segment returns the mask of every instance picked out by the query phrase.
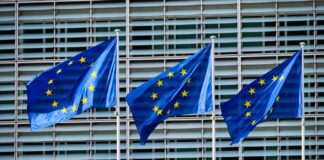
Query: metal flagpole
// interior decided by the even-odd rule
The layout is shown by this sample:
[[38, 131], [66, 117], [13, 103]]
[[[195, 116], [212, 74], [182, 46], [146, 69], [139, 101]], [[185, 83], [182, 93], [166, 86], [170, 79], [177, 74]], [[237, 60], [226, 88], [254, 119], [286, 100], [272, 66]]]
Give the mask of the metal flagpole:
[[119, 160], [120, 160], [120, 107], [119, 90], [119, 37], [120, 29], [115, 29], [116, 36], [117, 40], [116, 49], [116, 99], [117, 97], [115, 113], [116, 117], [116, 159]]
[[305, 115], [304, 98], [304, 47], [305, 43], [303, 42], [300, 43], [300, 44], [302, 51], [302, 104], [303, 102], [302, 107], [303, 115], [301, 121], [301, 159], [304, 160], [305, 160], [305, 118], [304, 113]]
[[216, 120], [215, 113], [216, 115], [215, 100], [215, 92], [214, 75], [214, 42], [216, 37], [214, 36], [212, 36], [210, 37], [211, 41], [211, 52], [210, 56], [212, 67], [212, 102], [213, 108], [212, 115], [211, 119], [212, 117], [212, 160], [216, 160]]

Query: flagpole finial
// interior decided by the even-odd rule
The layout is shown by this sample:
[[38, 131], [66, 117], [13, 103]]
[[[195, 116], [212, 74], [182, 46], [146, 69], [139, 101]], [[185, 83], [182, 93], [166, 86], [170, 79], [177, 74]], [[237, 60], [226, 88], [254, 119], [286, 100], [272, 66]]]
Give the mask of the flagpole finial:
[[305, 44], [305, 42], [300, 42], [299, 44], [302, 46], [306, 45]]
[[120, 30], [121, 29], [115, 29], [114, 32], [115, 32], [117, 36], [119, 36]]
[[211, 38], [209, 39], [215, 39], [217, 37], [213, 35], [209, 37]]

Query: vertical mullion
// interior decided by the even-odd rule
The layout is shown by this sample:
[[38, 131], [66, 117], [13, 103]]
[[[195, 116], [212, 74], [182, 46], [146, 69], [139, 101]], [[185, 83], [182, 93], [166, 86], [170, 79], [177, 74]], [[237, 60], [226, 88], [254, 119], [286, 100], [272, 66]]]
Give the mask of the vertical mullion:
[[275, 27], [276, 35], [276, 39], [275, 37], [276, 41], [276, 53], [277, 53], [281, 52], [279, 50], [280, 41], [279, 40], [280, 33], [278, 29], [279, 29], [279, 25], [280, 25], [278, 18], [279, 20], [278, 9], [278, 4], [277, 0], [276, 0], [275, 5], [275, 22], [276, 26], [275, 24], [276, 29]]
[[[220, 39], [219, 41], [221, 33], [216, 34], [219, 35], [215, 38], [218, 38], [215, 40], [219, 43], [217, 43], [217, 47], [220, 48], [221, 44], [221, 43]], [[220, 17], [217, 17], [217, 30], [221, 30], [220, 19]], [[219, 48], [218, 54], [220, 55], [220, 50]]]
[[15, 114], [14, 123], [14, 159], [18, 159], [18, 150], [17, 152], [18, 146], [18, 62], [17, 64], [18, 58], [18, 36], [19, 32], [18, 27], [18, 17], [19, 3], [17, 2], [14, 3], [15, 9], [15, 50], [14, 52], [15, 56], [15, 61], [14, 65], [15, 69], [14, 74], [15, 78], [14, 83], [15, 88], [14, 95], [15, 93], [14, 108], [14, 116]]
[[163, 46], [164, 46], [163, 48], [164, 52], [163, 50], [163, 55], [165, 56], [168, 54], [166, 54], [168, 46], [166, 42], [168, 38], [168, 35], [166, 33], [167, 29], [166, 20], [166, 11], [165, 0], [163, 0], [163, 32], [164, 42]]
[[56, 149], [55, 151], [56, 145], [56, 125], [53, 125], [52, 130], [52, 136], [53, 140], [52, 149], [53, 155], [52, 153], [53, 158], [51, 158], [55, 160], [56, 158]]
[[314, 47], [313, 45], [314, 49], [314, 53], [316, 51], [317, 43], [316, 36], [317, 38], [317, 32], [316, 28], [317, 24], [316, 13], [316, 0], [313, 0], [313, 37], [314, 43], [313, 41], [314, 45], [313, 43]]
[[[241, 0], [237, 0], [237, 44], [238, 58], [237, 56], [238, 64], [238, 90], [239, 92], [242, 88], [242, 75], [241, 71], [242, 71], [241, 57], [242, 51], [241, 52], [242, 44], [242, 35], [241, 28], [242, 30], [241, 17]], [[242, 142], [240, 142], [239, 145], [239, 160], [242, 160], [243, 158], [243, 149]]]
[[[165, 121], [167, 120], [163, 121], [164, 139], [164, 159], [167, 159], [168, 156], [167, 151], [168, 153], [167, 146], [167, 121]], [[167, 28], [166, 23], [166, 0], [163, 0], [163, 12], [164, 34], [166, 33], [166, 26]], [[164, 35], [164, 56], [167, 56], [166, 52], [167, 46], [166, 48], [167, 42], [166, 44], [166, 39], [167, 39], [169, 38]], [[164, 59], [163, 62], [163, 71], [167, 70], [166, 69], [166, 59]]]
[[[314, 105], [315, 114], [318, 114], [318, 110], [317, 112], [318, 106], [317, 98], [318, 94], [317, 87], [318, 87], [317, 80], [317, 64], [316, 62], [317, 58], [316, 54], [314, 54], [314, 58], [313, 60], [314, 66], [313, 71], [314, 69], [314, 83], [313, 81], [314, 85], [314, 100], [315, 104], [314, 102], [315, 107]], [[315, 145], [316, 143], [315, 150], [316, 160], [318, 159], [318, 149], [319, 151], [318, 142], [318, 132], [317, 117], [315, 119]], [[316, 53], [315, 49], [314, 52], [315, 53]]]
[[130, 44], [129, 46], [130, 40], [130, 0], [126, 0], [126, 58], [129, 58], [130, 56]]
[[[317, 62], [316, 64], [317, 56], [316, 57], [317, 49], [317, 39], [316, 41], [317, 34], [316, 25], [317, 27], [316, 10], [316, 0], [313, 0], [313, 41], [314, 39], [313, 45], [314, 49], [313, 51], [314, 57], [313, 61], [314, 65], [314, 100], [315, 114], [318, 114], [318, 110], [317, 112], [318, 106], [318, 101], [317, 99], [318, 95], [317, 86], [318, 88], [317, 77]], [[319, 142], [318, 133], [318, 119], [319, 118], [315, 117], [315, 153], [315, 159], [318, 160], [319, 158], [319, 154], [318, 156], [319, 151], [318, 140]]]
[[[166, 41], [168, 38], [165, 33], [166, 33], [166, 26], [167, 28], [166, 23], [166, 0], [163, 0], [163, 17], [164, 33], [164, 51], [163, 55], [166, 56], [166, 51], [168, 47], [165, 45], [167, 45]], [[163, 126], [164, 132], [164, 159], [167, 159], [168, 155], [167, 152], [169, 151], [165, 148], [167, 148], [167, 144], [166, 139], [167, 139], [166, 134], [167, 134], [166, 127], [167, 129], [166, 122], [166, 121], [163, 122], [164, 126], [163, 124], [164, 128]], [[166, 69], [166, 59], [164, 59], [163, 62], [163, 71], [167, 70]]]
[[241, 28], [242, 30], [241, 17], [242, 19], [241, 14], [241, 0], [237, 0], [237, 50], [239, 55], [243, 54], [242, 53], [241, 48], [242, 50], [242, 35]]
[[154, 49], [155, 51], [155, 38], [154, 34], [155, 30], [155, 24], [153, 23], [155, 23], [154, 19], [151, 19], [151, 27], [150, 25], [151, 33], [152, 34], [151, 37], [152, 41], [151, 39], [152, 44], [151, 42], [152, 48], [153, 49], [151, 49], [153, 53], [152, 57], [153, 56], [155, 55]]
[[[200, 43], [202, 43], [198, 46], [202, 46], [200, 48], [204, 46], [204, 40], [205, 36], [203, 30], [204, 32], [204, 28], [203, 17], [204, 17], [203, 12], [203, 0], [200, 0]], [[204, 115], [202, 115], [201, 118], [201, 159], [205, 159], [204, 154], [205, 154], [204, 139], [204, 119], [203, 121]]]
[[[317, 69], [316, 58], [317, 60], [316, 55], [317, 50], [316, 47], [317, 42], [316, 40], [317, 32], [316, 27], [317, 23], [316, 18], [316, 0], [313, 0], [313, 35], [314, 45], [313, 43], [314, 50], [313, 48], [314, 57], [313, 61], [314, 65], [314, 100], [315, 114], [318, 114], [317, 110], [318, 106], [317, 97], [318, 96], [317, 89], [317, 72], [316, 67]], [[315, 117], [315, 151], [315, 159], [317, 160], [318, 158], [318, 148], [319, 150], [318, 143], [318, 137], [317, 132], [318, 134], [318, 128], [317, 117]]]
[[[288, 42], [287, 38], [288, 34], [287, 31], [289, 28], [287, 22], [288, 21], [284, 21], [284, 26], [285, 30], [284, 31], [285, 35], [284, 33], [285, 37], [285, 46], [288, 46]], [[285, 53], [287, 53], [287, 49], [285, 47], [284, 52]], [[285, 18], [286, 20], [288, 16], [287, 15], [283, 15], [285, 16]]]
[[56, 38], [56, 4], [54, 1], [53, 6], [53, 56], [55, 59], [56, 55], [56, 50], [57, 52], [56, 43], [57, 39]]
[[64, 34], [65, 34], [64, 39], [65, 41], [64, 42], [65, 46], [64, 44], [64, 51], [67, 52], [68, 52], [67, 49], [67, 45], [66, 44], [68, 44], [68, 38], [67, 40], [68, 34], [67, 22], [68, 23], [67, 21], [64, 21]]
[[315, 93], [314, 95], [315, 113], [317, 113], [318, 106], [317, 99], [318, 94], [317, 91], [317, 69], [316, 71], [317, 66], [316, 59], [317, 61], [316, 51], [317, 53], [316, 45], [317, 43], [316, 38], [317, 34], [316, 25], [317, 24], [316, 17], [316, 1], [314, 0], [313, 3], [313, 32], [314, 36], [313, 34], [314, 46], [312, 47], [314, 47], [313, 51], [314, 57], [313, 56], [314, 69], [313, 67], [314, 71], [314, 93]]
[[[242, 57], [240, 56], [237, 57], [238, 65], [237, 69], [238, 73], [238, 93], [242, 88]], [[243, 158], [243, 151], [242, 140], [239, 144], [239, 151], [238, 149], [239, 155], [239, 160], [242, 160]]]
[[261, 21], [262, 25], [262, 47], [263, 49], [262, 53], [265, 53], [265, 47], [266, 49], [265, 40], [265, 26], [266, 28], [265, 23], [265, 17], [263, 14], [262, 19], [262, 23]]
[[[313, 40], [314, 40], [313, 44], [314, 50], [313, 48], [314, 57], [313, 61], [314, 65], [314, 100], [315, 114], [318, 114], [318, 110], [317, 112], [318, 107], [317, 96], [318, 96], [317, 87], [318, 87], [317, 80], [317, 69], [316, 71], [317, 65], [316, 61], [317, 57], [316, 55], [317, 49], [316, 50], [317, 45], [317, 41], [316, 38], [317, 34], [316, 25], [317, 25], [316, 14], [316, 0], [313, 0]], [[315, 152], [315, 160], [317, 160], [319, 159], [318, 152], [319, 154], [318, 149], [319, 151], [318, 142], [319, 138], [318, 137], [318, 128], [317, 117], [315, 117]]]
[[317, 122], [318, 118], [317, 116], [313, 117], [315, 118], [315, 134], [316, 132], [315, 137], [315, 160], [316, 160], [320, 159], [318, 157], [318, 152], [319, 154], [318, 149], [319, 148], [318, 145], [319, 145], [318, 142], [318, 134], [317, 136], [318, 130], [318, 120]]
[[[126, 159], [130, 159], [130, 113], [129, 108], [126, 102], [126, 115], [127, 113], [126, 118], [126, 129], [127, 127], [126, 132]], [[126, 96], [129, 92], [130, 88], [130, 79], [129, 75], [130, 70], [129, 65], [129, 59], [126, 59], [126, 72], [125, 70], [126, 74]]]
[[[126, 38], [125, 46], [126, 44], [126, 51], [125, 49], [126, 55], [126, 90], [126, 94], [128, 94], [130, 90], [130, 75], [129, 77], [130, 71], [130, 62], [129, 60], [130, 48], [129, 44], [130, 40], [130, 34], [129, 36], [130, 30], [130, 25], [129, 27], [130, 21], [130, 17], [129, 19], [130, 11], [130, 0], [125, 0], [126, 4], [125, 12], [126, 16], [125, 22], [126, 24], [125, 30], [126, 28], [125, 40]], [[128, 106], [126, 102], [126, 128], [127, 126], [126, 133], [126, 159], [130, 159], [130, 111]]]
[[206, 159], [204, 155], [205, 151], [204, 136], [204, 118], [201, 118], [201, 138], [202, 136], [201, 145], [201, 156], [202, 158], [200, 159]]
[[89, 9], [89, 17], [90, 15], [89, 22], [89, 33], [90, 31], [89, 36], [90, 47], [92, 47], [93, 43], [93, 10], [92, 6], [93, 0], [90, 0]]
[[42, 25], [43, 26], [42, 31], [43, 35], [42, 40], [43, 46], [42, 51], [43, 49], [42, 53], [43, 51], [43, 57], [41, 58], [45, 59], [46, 55], [45, 57], [46, 51], [46, 47], [44, 47], [44, 45], [46, 42], [46, 38], [44, 36], [46, 33], [46, 27], [45, 29], [46, 22], [43, 22]]

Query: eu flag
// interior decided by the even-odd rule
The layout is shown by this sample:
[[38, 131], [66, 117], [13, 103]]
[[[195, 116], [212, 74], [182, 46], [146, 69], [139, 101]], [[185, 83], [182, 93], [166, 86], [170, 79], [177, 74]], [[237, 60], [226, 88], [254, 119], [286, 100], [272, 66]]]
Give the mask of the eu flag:
[[176, 116], [186, 114], [192, 114], [208, 112], [212, 112], [212, 81], [211, 48], [211, 44], [208, 44], [207, 46], [182, 62], [160, 74], [156, 77], [143, 84], [135, 89], [126, 96], [126, 99], [134, 118], [136, 126], [140, 136], [141, 142], [144, 145], [147, 139], [150, 134], [160, 122], [172, 116]]
[[302, 105], [303, 105], [302, 98], [302, 75], [302, 50], [299, 50], [292, 56], [281, 64], [245, 87], [235, 96], [227, 102], [221, 104], [221, 111], [228, 128], [228, 130], [232, 140], [232, 144], [240, 142], [260, 123], [273, 119], [297, 118], [303, 116]]
[[116, 103], [116, 44], [117, 40], [116, 37], [108, 40], [83, 52], [41, 73], [31, 80], [27, 85], [27, 95], [28, 99], [27, 110], [32, 131], [41, 129], [69, 119], [92, 107], [99, 108], [108, 108], [113, 107]]

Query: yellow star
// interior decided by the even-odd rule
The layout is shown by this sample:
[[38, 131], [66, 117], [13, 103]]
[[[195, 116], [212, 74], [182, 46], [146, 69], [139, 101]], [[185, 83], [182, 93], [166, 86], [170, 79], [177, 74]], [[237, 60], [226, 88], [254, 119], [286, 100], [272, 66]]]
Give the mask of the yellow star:
[[272, 113], [273, 109], [274, 108], [270, 108], [270, 113]]
[[273, 76], [272, 79], [274, 81], [276, 81], [278, 78], [278, 76]]
[[151, 96], [153, 100], [158, 98], [158, 94], [153, 92]]
[[265, 115], [264, 118], [265, 121], [267, 119], [267, 115]]
[[93, 61], [90, 65], [91, 68], [94, 64]]
[[157, 114], [160, 115], [162, 115], [163, 110], [158, 110]]
[[88, 88], [90, 92], [91, 91], [94, 91], [95, 86], [91, 84]]
[[189, 84], [191, 83], [191, 79], [190, 77], [187, 81], [188, 85]]
[[77, 106], [75, 105], [73, 107], [72, 105], [72, 110], [74, 113], [77, 109]]
[[68, 64], [68, 66], [72, 65], [73, 63], [73, 61], [71, 59]]
[[177, 100], [174, 104], [174, 108], [179, 108], [179, 104], [180, 104]]
[[185, 89], [182, 93], [182, 97], [187, 97], [188, 95], [188, 93]]
[[94, 71], [91, 73], [91, 77], [94, 78], [97, 76], [97, 72]]
[[57, 107], [58, 106], [58, 102], [54, 100], [52, 104], [52, 107]]
[[265, 84], [265, 80], [264, 79], [260, 79], [259, 83], [261, 86]]
[[81, 101], [82, 101], [82, 104], [86, 104], [88, 101], [89, 100], [85, 97], [83, 97]]
[[170, 72], [166, 75], [170, 78], [174, 77], [174, 73], [172, 72]]
[[254, 125], [256, 124], [256, 121], [254, 119], [251, 124]]
[[250, 101], [246, 101], [244, 105], [245, 105], [247, 108], [251, 106], [251, 102]]
[[86, 62], [86, 58], [84, 57], [82, 57], [79, 59], [80, 63], [85, 63]]
[[153, 111], [158, 112], [159, 110], [158, 106], [154, 106]]
[[59, 74], [62, 72], [62, 69], [59, 69], [59, 71], [58, 69], [56, 73]]
[[251, 116], [251, 113], [250, 112], [246, 112], [245, 116], [247, 117]]
[[52, 95], [52, 90], [49, 90], [49, 89], [45, 92], [47, 96], [48, 96]]
[[167, 112], [168, 116], [170, 113], [170, 108]]
[[255, 88], [250, 88], [249, 92], [251, 95], [255, 93]]
[[156, 83], [159, 87], [162, 86], [163, 86], [163, 81], [162, 80], [158, 80], [158, 82]]
[[183, 76], [187, 74], [186, 69], [182, 69], [180, 73], [181, 73], [182, 77]]
[[62, 111], [61, 109], [62, 113], [66, 113], [67, 111], [66, 107], [63, 107]]
[[284, 79], [284, 75], [283, 74], [280, 78], [280, 82], [281, 81]]
[[54, 80], [52, 79], [51, 78], [48, 82], [49, 85], [53, 83]]
[[276, 98], [276, 102], [279, 102], [280, 98], [280, 96], [277, 96]]

